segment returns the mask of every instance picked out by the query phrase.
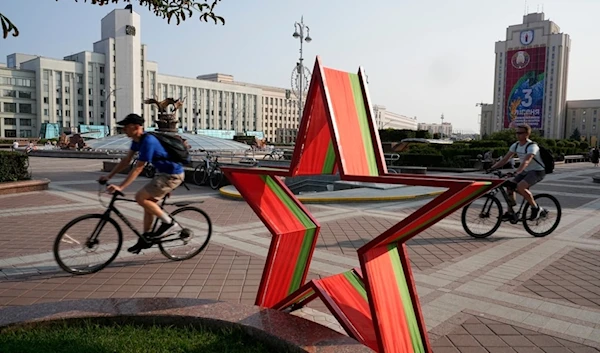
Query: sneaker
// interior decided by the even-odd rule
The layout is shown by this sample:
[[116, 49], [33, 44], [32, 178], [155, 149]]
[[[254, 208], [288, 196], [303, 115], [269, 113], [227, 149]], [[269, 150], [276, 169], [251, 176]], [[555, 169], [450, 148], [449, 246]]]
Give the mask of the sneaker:
[[[127, 251], [134, 254], [139, 254], [141, 250], [147, 249], [152, 247], [155, 244], [151, 243], [148, 243], [142, 239], [140, 238], [139, 238], [137, 243], [134, 245], [128, 248]], [[149, 233], [144, 233], [143, 235], [146, 239], [151, 238], [151, 233], [147, 232]]]
[[502, 215], [501, 220], [504, 221], [508, 221], [513, 220], [514, 216], [514, 214], [509, 212], [506, 212]]
[[177, 223], [175, 222], [169, 223], [165, 223], [163, 222], [160, 226], [154, 233], [151, 237], [158, 237], [164, 235], [168, 235], [182, 230], [181, 226]]
[[530, 214], [529, 220], [532, 221], [537, 220], [539, 217], [541, 208], [539, 207], [537, 207], [533, 208], [532, 206], [531, 212], [531, 216]]

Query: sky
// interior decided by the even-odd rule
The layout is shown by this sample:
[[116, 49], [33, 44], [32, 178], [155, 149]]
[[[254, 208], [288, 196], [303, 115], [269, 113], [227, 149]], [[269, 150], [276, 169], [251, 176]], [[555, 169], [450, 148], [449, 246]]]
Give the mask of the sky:
[[[572, 39], [567, 99], [600, 99], [600, 45], [600, 27], [595, 25], [600, 6], [600, 0], [548, 0], [541, 2], [518, 0], [433, 0], [420, 2], [397, 0], [360, 1], [356, 0], [305, 0], [301, 2], [285, 0], [221, 0], [214, 11], [226, 19], [225, 26], [201, 22], [194, 16], [178, 26], [156, 16], [146, 8], [134, 4], [134, 10], [141, 15], [141, 41], [148, 46], [148, 60], [159, 62], [159, 73], [189, 77], [216, 72], [234, 75], [235, 80], [287, 88], [291, 86], [291, 74], [299, 57], [299, 40], [292, 37], [294, 25], [303, 16], [313, 41], [304, 45], [305, 64], [311, 69], [318, 54], [326, 67], [355, 72], [362, 66], [368, 76], [371, 101], [399, 114], [416, 117], [419, 122], [438, 123], [443, 113], [445, 122], [451, 122], [455, 131], [479, 132], [477, 102], [491, 103], [493, 98], [494, 56], [494, 42], [505, 39], [507, 26], [521, 23], [527, 5], [529, 12], [544, 11], [547, 19], [554, 21]], [[93, 48], [93, 43], [100, 39], [100, 20], [114, 8], [124, 8], [126, 4], [100, 6], [73, 0], [1, 0], [0, 11], [18, 26], [21, 35], [0, 40], [0, 62], [6, 62], [6, 56], [15, 52], [58, 58]]]

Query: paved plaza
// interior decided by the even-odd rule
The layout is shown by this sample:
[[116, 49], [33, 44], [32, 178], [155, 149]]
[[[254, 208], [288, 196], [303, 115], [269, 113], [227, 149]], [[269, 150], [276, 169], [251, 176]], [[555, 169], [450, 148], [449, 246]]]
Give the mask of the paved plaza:
[[[559, 228], [547, 238], [533, 238], [520, 226], [503, 223], [497, 233], [486, 239], [472, 239], [462, 230], [459, 211], [407, 243], [427, 327], [436, 353], [462, 352], [466, 353], [543, 352], [547, 353], [600, 352], [600, 184], [593, 184], [590, 177], [600, 172], [588, 163], [559, 165], [534, 191], [551, 193], [559, 199], [563, 208], [563, 217]], [[171, 263], [154, 248], [134, 256], [123, 250], [115, 262], [99, 273], [83, 276], [72, 276], [59, 269], [51, 252], [54, 239], [61, 227], [76, 216], [104, 211], [98, 200], [98, 185], [95, 181], [101, 173], [101, 160], [30, 158], [34, 178], [52, 179], [49, 191], [0, 196], [0, 306], [14, 306], [89, 298], [173, 297], [215, 299], [234, 303], [253, 304], [270, 242], [270, 234], [245, 202], [224, 198], [209, 188], [190, 185], [191, 191], [180, 188], [174, 192], [174, 200], [204, 200], [199, 206], [211, 216], [214, 228], [211, 243], [203, 253], [188, 261]], [[432, 198], [396, 202], [366, 203], [312, 204], [306, 205], [322, 226], [308, 278], [337, 274], [358, 265], [356, 250]], [[321, 301], [314, 301], [296, 314], [341, 332], [340, 327]], [[139, 227], [142, 217], [139, 206], [124, 203], [119, 208]], [[124, 230], [125, 248], [136, 242], [135, 236], [119, 221]], [[148, 180], [141, 176], [128, 190], [131, 194]]]

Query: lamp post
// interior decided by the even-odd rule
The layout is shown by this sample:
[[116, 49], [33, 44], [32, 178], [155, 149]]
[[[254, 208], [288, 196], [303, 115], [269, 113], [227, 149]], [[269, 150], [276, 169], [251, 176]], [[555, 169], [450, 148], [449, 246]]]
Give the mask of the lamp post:
[[298, 72], [298, 85], [299, 113], [299, 118], [303, 117], [302, 116], [302, 107], [303, 85], [304, 68], [303, 61], [303, 44], [305, 40], [308, 43], [312, 41], [309, 32], [309, 27], [304, 24], [302, 15], [300, 23], [296, 22], [294, 23], [295, 30], [292, 37], [299, 39], [300, 43], [300, 51], [299, 49], [300, 56], [296, 68]]
[[[120, 88], [116, 88], [112, 90], [106, 95], [106, 89], [101, 90], [103, 91], [103, 92], [106, 96], [104, 100], [104, 109], [105, 121], [109, 122], [111, 119], [108, 114], [107, 103], [107, 102], [112, 94], [114, 94], [116, 91], [122, 89]], [[111, 124], [108, 124], [109, 131], [109, 135], [112, 135], [111, 126]]]

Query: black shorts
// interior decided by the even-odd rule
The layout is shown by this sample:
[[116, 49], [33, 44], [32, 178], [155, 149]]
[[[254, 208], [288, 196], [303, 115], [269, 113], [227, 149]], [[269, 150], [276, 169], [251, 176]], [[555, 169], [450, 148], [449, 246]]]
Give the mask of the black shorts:
[[524, 172], [516, 175], [505, 183], [506, 186], [512, 189], [516, 189], [517, 184], [521, 181], [527, 182], [530, 187], [538, 183], [543, 180], [546, 174], [545, 171], [531, 170], [533, 171]]

